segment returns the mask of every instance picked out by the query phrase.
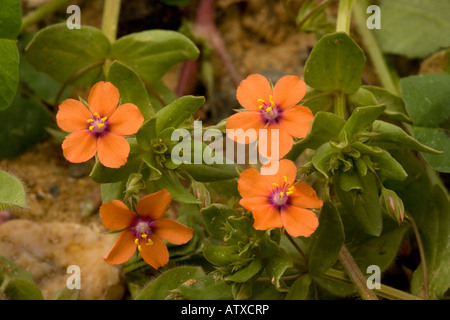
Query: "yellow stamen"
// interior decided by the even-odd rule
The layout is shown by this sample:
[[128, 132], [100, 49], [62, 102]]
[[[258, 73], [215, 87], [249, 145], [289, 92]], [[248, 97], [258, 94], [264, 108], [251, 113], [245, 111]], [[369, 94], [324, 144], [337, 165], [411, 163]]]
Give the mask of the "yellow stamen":
[[277, 183], [272, 183], [272, 186], [280, 187], [279, 186]]
[[104, 122], [109, 118], [106, 116], [102, 118], [101, 121]]
[[294, 193], [292, 192], [294, 191], [287, 191], [286, 194], [288, 196]]
[[263, 105], [259, 105], [258, 108], [261, 110], [263, 107]]
[[280, 192], [280, 196], [283, 197], [284, 197], [284, 192]]
[[94, 126], [89, 126], [89, 130], [91, 130], [91, 132], [94, 128]]
[[135, 244], [138, 244], [139, 243], [139, 239], [137, 237], [135, 240]]
[[94, 121], [93, 119], [88, 119], [87, 122], [90, 123]]
[[269, 107], [264, 111], [268, 113], [269, 112], [272, 110], [272, 107]]
[[285, 176], [283, 176], [285, 184], [286, 182], [287, 184], [287, 177]]
[[105, 124], [103, 123], [99, 124], [98, 123], [97, 127], [100, 128], [104, 127]]
[[149, 238], [147, 241], [146, 245], [149, 246], [147, 245], [152, 245], [153, 243], [153, 241]]
[[266, 102], [262, 99], [257, 99], [258, 102], [264, 103]]
[[141, 245], [138, 245], [138, 250], [141, 251], [142, 251], [142, 249]]
[[143, 234], [140, 236], [144, 239], [147, 238], [147, 234]]
[[275, 105], [274, 101], [273, 100], [273, 96], [271, 95], [270, 94], [269, 98], [271, 106], [274, 107]]
[[94, 116], [97, 116], [95, 117], [100, 118], [100, 115], [96, 112], [95, 111]]

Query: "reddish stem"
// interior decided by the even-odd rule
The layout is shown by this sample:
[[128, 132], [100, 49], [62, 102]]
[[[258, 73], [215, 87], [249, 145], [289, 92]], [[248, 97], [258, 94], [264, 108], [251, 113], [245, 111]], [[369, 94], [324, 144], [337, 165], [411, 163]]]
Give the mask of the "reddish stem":
[[[236, 87], [240, 84], [241, 78], [234, 66], [226, 48], [225, 42], [217, 28], [214, 20], [215, 0], [200, 0], [193, 27], [193, 30], [196, 35], [206, 40], [213, 50], [218, 54], [222, 61]], [[196, 77], [199, 67], [199, 58], [195, 61], [188, 61], [184, 63], [179, 82], [175, 93], [179, 96], [189, 93], [194, 89]]]

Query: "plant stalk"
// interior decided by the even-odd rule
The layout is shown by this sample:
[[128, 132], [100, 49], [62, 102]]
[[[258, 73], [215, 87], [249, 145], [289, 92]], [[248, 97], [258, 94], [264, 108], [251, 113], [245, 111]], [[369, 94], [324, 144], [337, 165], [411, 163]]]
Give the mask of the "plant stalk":
[[378, 297], [374, 293], [374, 292], [367, 287], [366, 280], [356, 264], [353, 258], [347, 248], [343, 245], [341, 248], [339, 255], [339, 259], [353, 283], [354, 283], [361, 297], [366, 300], [378, 300]]
[[355, 0], [340, 0], [339, 4], [338, 11], [336, 26], [336, 32], [344, 32], [348, 34], [350, 33], [350, 31], [352, 7], [355, 2]]
[[112, 44], [116, 40], [118, 27], [119, 18], [120, 14], [121, 0], [105, 0], [103, 9], [102, 24], [101, 28], [105, 35], [110, 41]]
[[[423, 300], [416, 296], [386, 285], [380, 284], [380, 289], [374, 289], [378, 296], [386, 299], [393, 300]], [[344, 283], [349, 284], [353, 283], [348, 278], [345, 273], [345, 272], [330, 268], [330, 269], [326, 271], [323, 275], [327, 278]]]
[[399, 79], [397, 75], [390, 70], [387, 65], [383, 54], [377, 43], [375, 36], [367, 27], [366, 20], [367, 19], [364, 8], [367, 8], [367, 1], [362, 0], [355, 3], [353, 13], [358, 30], [361, 36], [362, 41], [374, 66], [374, 69], [378, 76], [383, 87], [392, 93], [398, 95], [400, 94]]
[[20, 33], [22, 33], [30, 26], [42, 20], [54, 12], [58, 10], [72, 1], [73, 0], [54, 0], [44, 5], [29, 13], [22, 18], [22, 22], [20, 30]]

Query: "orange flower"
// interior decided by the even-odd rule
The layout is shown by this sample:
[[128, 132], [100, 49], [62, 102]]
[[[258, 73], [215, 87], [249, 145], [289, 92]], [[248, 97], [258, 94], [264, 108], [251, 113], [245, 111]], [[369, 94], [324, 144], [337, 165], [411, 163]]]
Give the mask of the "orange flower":
[[243, 207], [252, 212], [254, 219], [254, 228], [258, 230], [266, 230], [272, 228], [279, 228], [284, 227], [289, 234], [295, 237], [302, 236], [307, 237], [313, 233], [318, 225], [318, 219], [315, 213], [308, 209], [322, 207], [323, 201], [318, 198], [316, 193], [308, 184], [301, 182], [294, 182], [297, 174], [297, 169], [295, 165], [292, 161], [284, 159], [279, 162], [279, 169], [277, 173], [273, 175], [261, 175], [255, 168], [248, 169], [241, 173], [238, 183], [238, 190], [242, 197], [240, 203]]
[[113, 247], [105, 256], [103, 259], [110, 264], [120, 264], [126, 262], [136, 251], [136, 247], [144, 260], [150, 265], [156, 269], [168, 263], [169, 259], [169, 252], [163, 240], [178, 245], [186, 243], [192, 238], [194, 230], [170, 219], [161, 217], [167, 210], [172, 200], [172, 196], [165, 188], [159, 191], [144, 197], [136, 204], [136, 213], [130, 210], [122, 201], [114, 200], [103, 204], [100, 208], [100, 217], [103, 224], [107, 229], [118, 231], [123, 230]]
[[94, 85], [91, 90], [88, 99], [89, 110], [82, 102], [72, 99], [67, 99], [60, 104], [56, 118], [58, 126], [63, 130], [71, 133], [64, 141], [62, 145], [64, 157], [69, 161], [76, 163], [84, 162], [90, 159], [97, 153], [100, 162], [105, 166], [113, 168], [119, 168], [127, 162], [128, 155], [130, 151], [130, 145], [123, 136], [135, 134], [141, 126], [144, 120], [143, 116], [135, 104], [128, 103], [118, 106], [120, 97], [118, 89], [111, 83], [102, 81]]
[[[298, 106], [296, 105], [304, 96], [306, 92], [306, 84], [296, 76], [285, 76], [278, 80], [273, 89], [268, 81], [264, 76], [258, 74], [254, 74], [249, 76], [241, 82], [237, 90], [236, 97], [240, 104], [248, 111], [236, 113], [228, 118], [226, 128], [235, 130], [240, 129], [245, 131], [249, 129], [255, 129], [258, 136], [260, 129], [267, 129], [267, 136], [270, 140], [271, 135], [270, 131], [274, 129], [279, 129], [279, 160], [290, 151], [293, 145], [293, 137], [300, 138], [304, 138], [308, 133], [314, 117], [310, 109], [304, 106]], [[271, 148], [275, 145], [268, 140], [267, 147], [267, 156], [271, 157]], [[258, 142], [261, 153], [261, 143], [267, 143], [260, 140]], [[250, 137], [245, 143], [252, 142]], [[234, 140], [238, 141], [235, 134]]]

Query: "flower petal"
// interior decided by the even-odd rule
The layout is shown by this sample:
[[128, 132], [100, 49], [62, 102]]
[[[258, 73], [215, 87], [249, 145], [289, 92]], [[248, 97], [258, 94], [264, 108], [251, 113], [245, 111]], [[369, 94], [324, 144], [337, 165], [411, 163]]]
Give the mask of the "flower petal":
[[263, 76], [259, 74], [252, 74], [245, 79], [241, 82], [237, 89], [236, 95], [237, 99], [241, 105], [246, 109], [252, 111], [259, 111], [259, 106], [262, 103], [257, 100], [262, 99], [267, 102], [269, 102], [269, 96], [272, 95], [272, 89], [267, 79]]
[[100, 208], [100, 216], [102, 223], [104, 227], [110, 230], [121, 230], [126, 228], [130, 226], [137, 216], [133, 211], [129, 210], [127, 206], [120, 200], [114, 200], [102, 204]]
[[136, 133], [144, 122], [144, 118], [142, 114], [136, 105], [129, 103], [125, 103], [127, 104], [120, 105], [114, 112], [109, 119], [110, 128], [110, 132], [117, 135], [131, 135]]
[[139, 200], [136, 206], [136, 210], [139, 215], [143, 217], [149, 218], [155, 220], [161, 217], [168, 209], [170, 205], [172, 200], [172, 196], [165, 188], [154, 193], [148, 195]]
[[88, 99], [88, 104], [90, 109], [92, 113], [98, 113], [102, 117], [106, 116], [110, 117], [117, 107], [119, 103], [120, 96], [119, 91], [112, 83], [102, 81], [97, 83], [91, 88], [90, 93]]
[[304, 208], [321, 208], [323, 204], [323, 200], [319, 199], [314, 189], [306, 183], [302, 182], [296, 182], [294, 185], [293, 194], [290, 195], [291, 204], [297, 207]]
[[311, 235], [317, 228], [319, 223], [316, 214], [309, 210], [290, 205], [285, 209], [281, 211], [281, 217], [282, 223], [287, 232], [292, 236], [296, 237], [300, 236], [307, 237]]
[[167, 247], [161, 238], [154, 234], [149, 237], [152, 244], [149, 245], [145, 244], [141, 244], [141, 249], [140, 253], [143, 259], [151, 266], [156, 269], [163, 266], [167, 264], [169, 260], [169, 253]]
[[277, 173], [273, 175], [268, 175], [264, 176], [268, 182], [270, 184], [274, 183], [281, 187], [283, 184], [287, 183], [291, 184], [294, 182], [297, 175], [297, 168], [295, 164], [291, 161], [287, 159], [284, 159], [279, 161], [279, 165]]
[[127, 161], [128, 156], [130, 151], [130, 146], [128, 142], [124, 137], [116, 135], [111, 133], [108, 133], [98, 138], [98, 154], [99, 160], [104, 166], [112, 168], [118, 168], [124, 165]]
[[56, 116], [56, 120], [59, 127], [63, 130], [69, 132], [74, 132], [82, 130], [87, 130], [88, 126], [87, 120], [93, 117], [89, 111], [84, 104], [77, 100], [71, 99], [66, 99], [59, 105], [59, 109]]
[[302, 106], [295, 106], [282, 112], [281, 117], [279, 124], [282, 129], [290, 135], [299, 138], [305, 138], [309, 131], [314, 118], [313, 114], [309, 108]]
[[258, 136], [259, 129], [263, 129], [265, 125], [261, 116], [260, 112], [247, 111], [243, 111], [232, 115], [227, 119], [226, 126], [227, 134], [229, 138], [240, 143], [248, 144], [256, 140]]
[[306, 92], [306, 83], [296, 76], [288, 75], [279, 79], [275, 85], [273, 91], [274, 101], [281, 109], [285, 109], [289, 107], [295, 106], [304, 96]]
[[62, 144], [63, 153], [65, 158], [69, 161], [73, 163], [79, 163], [84, 162], [92, 158], [95, 154], [97, 150], [97, 140], [95, 136], [88, 130], [83, 130], [72, 133], [66, 137]]
[[257, 210], [259, 207], [264, 206], [269, 204], [268, 199], [268, 195], [265, 197], [246, 197], [242, 198], [239, 202], [241, 206], [250, 211]]
[[122, 232], [112, 248], [103, 258], [107, 263], [116, 265], [117, 264], [121, 264], [129, 260], [130, 257], [132, 256], [136, 249], [136, 245], [134, 241], [134, 236], [131, 231], [126, 230]]
[[176, 221], [170, 219], [164, 218], [160, 218], [156, 220], [154, 225], [155, 229], [152, 229], [156, 235], [169, 242], [173, 244], [180, 245], [186, 243], [192, 239], [193, 233], [193, 229], [186, 226]]
[[259, 172], [259, 171], [253, 168], [251, 168], [242, 172], [238, 180], [238, 190], [240, 194], [243, 198], [248, 197], [266, 197], [266, 199], [272, 190], [271, 185]]
[[252, 211], [253, 216], [254, 220], [254, 224], [253, 227], [258, 230], [266, 230], [272, 228], [280, 228], [283, 226], [279, 211], [271, 205], [269, 204], [260, 207]]
[[[260, 155], [265, 158], [273, 160], [277, 160], [282, 158], [292, 149], [293, 145], [293, 138], [288, 134], [279, 126], [279, 125], [275, 124], [268, 127], [266, 133], [260, 132], [258, 142], [258, 147]], [[273, 136], [277, 136], [272, 133], [273, 130], [278, 130], [278, 139], [271, 137]], [[278, 149], [278, 155], [274, 151]]]

